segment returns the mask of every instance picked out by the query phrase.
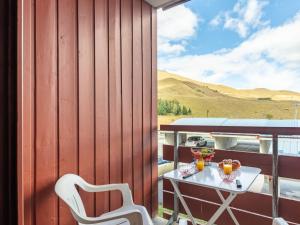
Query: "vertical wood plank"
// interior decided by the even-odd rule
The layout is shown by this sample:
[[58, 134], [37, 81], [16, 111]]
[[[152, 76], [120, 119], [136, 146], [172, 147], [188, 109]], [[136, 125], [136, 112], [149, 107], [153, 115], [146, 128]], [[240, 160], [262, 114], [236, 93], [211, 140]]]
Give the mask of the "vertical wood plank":
[[[19, 224], [33, 225], [35, 220], [35, 174], [35, 96], [35, 60], [34, 62], [35, 54], [35, 46], [34, 42], [35, 30], [35, 26], [34, 19], [35, 15], [34, 0], [24, 0], [23, 4], [19, 3], [18, 13], [19, 20], [18, 29], [18, 33], [22, 33], [22, 26], [24, 26], [23, 43], [21, 38], [18, 34], [19, 41], [18, 52], [18, 119], [18, 190], [19, 213], [18, 216]], [[24, 8], [24, 16], [22, 17], [22, 5]]]
[[[122, 138], [122, 129], [121, 106], [121, 57], [120, 34], [120, 0], [110, 0], [109, 3], [109, 90], [110, 106], [109, 104], [110, 114], [110, 183], [118, 183], [122, 181], [122, 146], [121, 142]], [[110, 209], [112, 210], [120, 207], [121, 203], [121, 197], [119, 193], [113, 192], [110, 197]]]
[[[95, 167], [96, 179], [97, 184], [109, 184], [109, 99], [108, 94], [109, 90], [108, 73], [108, 7], [108, 0], [96, 0], [95, 3], [95, 74], [96, 101], [95, 99], [96, 115], [96, 163]], [[109, 211], [109, 193], [96, 193], [96, 210], [98, 216], [104, 212]]]
[[157, 123], [157, 13], [156, 9], [152, 9], [151, 24], [151, 31], [152, 37], [151, 35], [152, 42], [151, 40], [152, 57], [151, 62], [152, 60], [152, 82], [151, 86], [152, 88], [151, 92], [152, 92], [151, 96], [152, 98], [151, 102], [152, 112], [151, 126], [152, 132], [151, 131], [152, 145], [152, 216], [155, 217], [157, 213], [158, 205], [158, 163], [157, 165], [158, 159], [158, 142], [157, 144], [158, 139], [157, 130], [158, 130]]
[[[23, 225], [25, 220], [24, 217], [24, 197], [25, 193], [24, 191], [25, 187], [23, 177], [23, 169], [24, 165], [22, 154], [23, 156], [23, 146], [24, 142], [23, 137], [23, 122], [24, 124], [23, 115], [23, 108], [22, 104], [23, 100], [23, 84], [22, 80], [23, 74], [23, 53], [24, 55], [23, 46], [23, 41], [22, 35], [18, 35], [17, 36], [17, 64], [19, 65], [17, 69], [17, 118], [18, 122], [17, 129], [17, 182], [18, 200], [17, 198], [18, 206], [18, 223]], [[23, 9], [24, 5], [22, 0], [17, 1], [18, 6], [17, 13], [17, 34], [23, 34], [23, 26], [24, 22], [23, 13]], [[26, 41], [26, 38], [24, 38], [24, 41]], [[2, 43], [1, 39], [0, 43]], [[30, 205], [29, 208], [30, 210]]]
[[141, 26], [142, 28], [141, 15], [141, 0], [133, 0], [133, 57], [133, 160], [133, 188], [133, 192], [134, 200], [136, 204], [143, 204], [143, 147], [142, 141], [143, 137], [143, 128], [142, 130], [143, 122], [143, 117], [142, 108], [143, 104], [142, 77], [142, 33]]
[[57, 156], [57, 69], [57, 28], [56, 1], [48, 0], [37, 0], [36, 3], [36, 86], [36, 174], [36, 190], [36, 224], [56, 225], [58, 221], [58, 200], [53, 191], [54, 185], [57, 179], [58, 169]]
[[[94, 4], [93, 0], [78, 0], [78, 23], [79, 63], [79, 112], [79, 175], [87, 181], [87, 182], [94, 183], [95, 176], [94, 157], [94, 122], [94, 79], [94, 8]], [[87, 214], [91, 216], [94, 215], [94, 195], [90, 193], [81, 192], [82, 197], [84, 202]]]
[[[78, 163], [78, 119], [78, 104], [77, 106], [78, 100], [77, 86], [78, 82], [77, 69], [77, 0], [60, 0], [58, 3], [58, 41], [59, 47], [58, 49], [59, 53], [58, 58], [59, 65], [58, 69], [59, 77], [59, 95], [58, 99], [59, 109], [59, 176], [69, 173], [77, 173], [78, 169], [77, 167]], [[76, 224], [68, 206], [60, 200], [59, 205], [59, 224]]]
[[151, 72], [152, 68], [151, 61], [151, 15], [151, 6], [143, 1], [142, 4], [142, 35], [143, 67], [143, 179], [144, 201], [144, 205], [151, 213], [151, 187], [152, 183], [151, 166], [151, 157], [152, 159], [151, 150], [151, 102], [152, 98], [151, 93], [151, 86], [152, 82], [151, 78], [152, 76]]
[[131, 189], [133, 183], [132, 170], [132, 120], [133, 120], [132, 115], [132, 0], [125, 1], [121, 1], [121, 39], [122, 69], [121, 67], [122, 73], [122, 145], [123, 167], [122, 169], [123, 183], [128, 183]]

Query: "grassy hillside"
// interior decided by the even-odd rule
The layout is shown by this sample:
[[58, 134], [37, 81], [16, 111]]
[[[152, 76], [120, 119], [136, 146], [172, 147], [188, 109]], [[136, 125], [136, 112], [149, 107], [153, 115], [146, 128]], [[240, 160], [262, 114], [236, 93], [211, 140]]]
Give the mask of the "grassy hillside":
[[223, 85], [213, 84], [201, 82], [189, 79], [182, 76], [162, 71], [158, 71], [158, 79], [159, 81], [164, 80], [168, 78], [172, 78], [177, 80], [180, 81], [185, 81], [194, 83], [203, 87], [208, 87], [209, 89], [217, 91], [225, 95], [228, 95], [232, 97], [243, 98], [251, 99], [264, 98], [270, 98], [273, 100], [281, 100], [296, 101], [300, 101], [300, 93], [284, 90], [271, 90], [263, 88], [251, 89], [237, 89]]
[[[288, 91], [276, 91], [265, 89], [241, 90], [236, 89], [222, 85], [219, 85], [204, 83], [188, 79], [177, 75], [159, 71], [158, 74], [158, 98], [163, 99], [172, 100], [176, 99], [182, 104], [192, 108], [192, 117], [215, 117], [238, 118], [262, 118], [285, 119], [293, 119], [295, 114], [295, 102], [300, 100], [300, 93]], [[169, 123], [179, 118], [175, 116], [159, 116], [159, 123]]]

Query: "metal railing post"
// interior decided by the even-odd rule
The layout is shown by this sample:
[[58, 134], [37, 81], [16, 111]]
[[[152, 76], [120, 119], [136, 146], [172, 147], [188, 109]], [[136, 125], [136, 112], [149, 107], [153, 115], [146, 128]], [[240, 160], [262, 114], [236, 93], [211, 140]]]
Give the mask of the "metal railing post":
[[[178, 131], [174, 131], [174, 169], [175, 171], [178, 167], [178, 155], [179, 141], [179, 133]], [[178, 217], [179, 209], [179, 200], [177, 195], [175, 191], [174, 192], [174, 208], [173, 217], [173, 221], [176, 221]]]
[[[178, 167], [178, 157], [179, 139], [179, 133], [178, 131], [174, 131], [174, 144], [173, 142], [174, 148], [173, 156], [174, 164], [174, 169], [175, 171]], [[172, 222], [176, 222], [178, 217], [179, 211], [179, 200], [175, 190], [174, 191], [174, 208], [173, 213], [168, 222], [167, 225], [171, 225], [174, 223]], [[177, 182], [176, 183], [177, 185]]]
[[273, 218], [279, 217], [278, 216], [278, 209], [279, 197], [279, 193], [278, 170], [278, 134], [273, 134], [272, 136], [273, 146], [272, 165], [272, 182], [273, 180], [272, 187], [273, 192], [272, 194], [273, 198], [272, 199], [272, 214]]

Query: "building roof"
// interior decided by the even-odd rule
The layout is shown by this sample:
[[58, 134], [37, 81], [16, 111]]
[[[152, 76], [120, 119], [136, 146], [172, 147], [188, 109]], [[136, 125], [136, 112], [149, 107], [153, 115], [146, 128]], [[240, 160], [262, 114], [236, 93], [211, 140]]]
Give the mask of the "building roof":
[[184, 118], [177, 120], [170, 125], [180, 125], [189, 126], [187, 125], [196, 126], [227, 126], [248, 127], [300, 127], [300, 120], [279, 120], [257, 119], [238, 119], [218, 118]]
[[147, 2], [152, 5], [152, 6], [156, 8], [160, 8], [167, 9], [183, 3], [188, 1], [190, 0], [144, 0]]

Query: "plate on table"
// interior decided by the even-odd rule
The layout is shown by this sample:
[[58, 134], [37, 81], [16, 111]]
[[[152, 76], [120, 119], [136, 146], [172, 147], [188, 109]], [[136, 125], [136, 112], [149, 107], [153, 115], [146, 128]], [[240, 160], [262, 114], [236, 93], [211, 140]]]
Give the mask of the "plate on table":
[[185, 177], [191, 174], [193, 174], [197, 171], [196, 170], [194, 163], [189, 164], [181, 165], [178, 170], [183, 178], [184, 177]]

